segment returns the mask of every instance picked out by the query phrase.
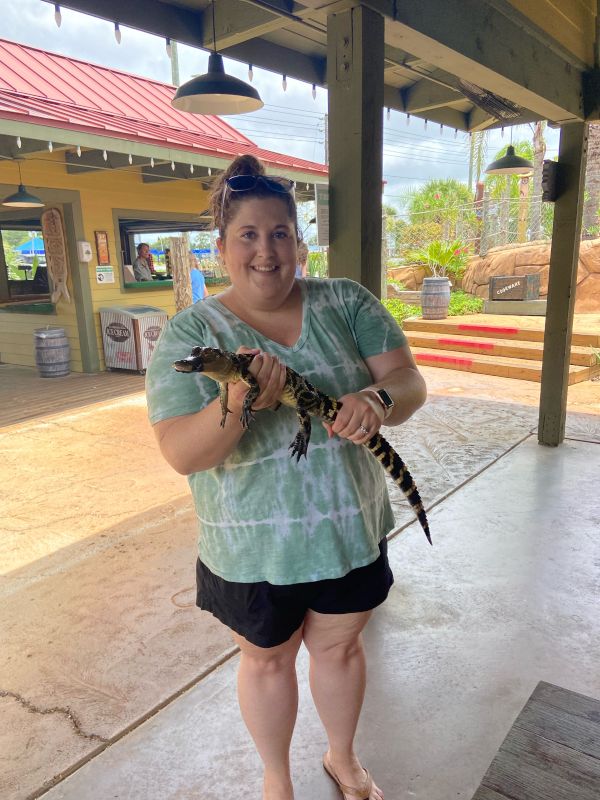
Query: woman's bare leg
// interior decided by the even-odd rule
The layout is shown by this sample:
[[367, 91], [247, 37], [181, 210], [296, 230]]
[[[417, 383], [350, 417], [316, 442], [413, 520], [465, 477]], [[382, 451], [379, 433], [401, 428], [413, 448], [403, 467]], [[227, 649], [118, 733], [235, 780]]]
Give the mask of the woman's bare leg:
[[[366, 681], [366, 663], [361, 637], [361, 632], [369, 619], [371, 612], [329, 615], [309, 611], [305, 619], [303, 638], [310, 655], [310, 683], [313, 699], [329, 740], [329, 759], [340, 781], [348, 786], [359, 787], [364, 783], [364, 771], [354, 751], [354, 739], [364, 696]], [[371, 800], [381, 800], [383, 793], [374, 785], [370, 795]]]
[[276, 647], [268, 648], [257, 647], [241, 636], [233, 634], [235, 641], [242, 650], [238, 675], [238, 697], [242, 716], [264, 765], [264, 779], [263, 800], [293, 800], [293, 791], [290, 772], [289, 750], [297, 713], [298, 701], [298, 691], [295, 664], [297, 655], [302, 639], [302, 627], [287, 642]]

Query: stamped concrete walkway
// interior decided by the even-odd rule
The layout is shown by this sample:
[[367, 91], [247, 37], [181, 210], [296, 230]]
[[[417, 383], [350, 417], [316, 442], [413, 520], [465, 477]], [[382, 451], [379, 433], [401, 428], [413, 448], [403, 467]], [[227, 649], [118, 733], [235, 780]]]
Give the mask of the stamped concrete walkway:
[[[0, 621], [6, 643], [0, 655], [0, 752], [6, 756], [0, 771], [0, 797], [15, 800], [38, 796], [71, 771], [73, 775], [50, 791], [48, 797], [210, 798], [238, 796], [226, 767], [237, 759], [255, 797], [255, 758], [242, 731], [233, 700], [234, 651], [222, 626], [193, 607], [194, 522], [185, 480], [163, 464], [146, 421], [143, 394], [136, 394], [0, 430], [0, 479], [9, 490], [3, 519]], [[569, 436], [578, 437], [556, 451], [538, 447], [530, 434], [537, 422], [536, 384], [424, 369], [430, 391], [429, 404], [390, 437], [412, 469], [431, 514], [436, 547], [429, 549], [401, 495], [393, 495], [399, 527], [410, 525], [390, 546], [397, 582], [391, 602], [379, 611], [368, 632], [372, 680], [361, 733], [365, 758], [381, 778], [388, 799], [465, 797], [471, 777], [480, 779], [504, 731], [539, 678], [589, 694], [599, 694], [588, 680], [586, 654], [572, 647], [572, 638], [585, 635], [591, 648], [598, 633], [588, 618], [589, 571], [598, 555], [590, 535], [598, 460], [600, 384], [580, 384], [570, 390]], [[297, 737], [299, 797], [330, 797], [317, 769], [322, 737], [309, 703], [304, 697]], [[560, 611], [568, 589], [544, 578], [557, 556], [577, 568], [582, 613]], [[551, 621], [561, 654], [565, 638], [580, 666], [562, 656], [554, 663], [542, 628]], [[454, 731], [469, 769], [459, 768], [447, 734], [453, 710], [466, 727]], [[435, 794], [434, 784], [445, 757], [446, 768], [464, 794]], [[490, 731], [482, 712], [494, 709]], [[109, 788], [105, 764], [116, 778]], [[531, 625], [544, 642], [536, 646]], [[530, 648], [540, 650], [532, 666]], [[152, 752], [154, 767], [143, 761]], [[162, 740], [169, 753], [156, 750]]]

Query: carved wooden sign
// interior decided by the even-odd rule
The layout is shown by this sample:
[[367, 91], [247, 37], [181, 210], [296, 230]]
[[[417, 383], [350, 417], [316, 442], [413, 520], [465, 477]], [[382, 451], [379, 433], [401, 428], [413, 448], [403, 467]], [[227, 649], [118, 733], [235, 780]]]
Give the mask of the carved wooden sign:
[[68, 260], [63, 220], [59, 208], [50, 208], [41, 213], [41, 221], [48, 274], [52, 282], [51, 302], [56, 303], [62, 294], [67, 302], [72, 302], [67, 288], [68, 270]]

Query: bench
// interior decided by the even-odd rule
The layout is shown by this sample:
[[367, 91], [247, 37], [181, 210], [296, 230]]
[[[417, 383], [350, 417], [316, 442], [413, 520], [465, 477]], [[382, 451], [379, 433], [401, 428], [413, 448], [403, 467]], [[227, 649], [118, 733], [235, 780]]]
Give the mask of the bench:
[[545, 682], [540, 682], [515, 721], [471, 800], [598, 800], [600, 796], [600, 701]]

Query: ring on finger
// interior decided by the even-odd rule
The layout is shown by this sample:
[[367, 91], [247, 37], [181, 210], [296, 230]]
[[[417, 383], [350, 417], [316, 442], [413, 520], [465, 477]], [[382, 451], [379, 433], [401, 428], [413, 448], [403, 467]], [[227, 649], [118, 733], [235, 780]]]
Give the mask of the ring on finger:
[[369, 430], [364, 426], [361, 424], [359, 427], [359, 431], [366, 435], [369, 434]]

